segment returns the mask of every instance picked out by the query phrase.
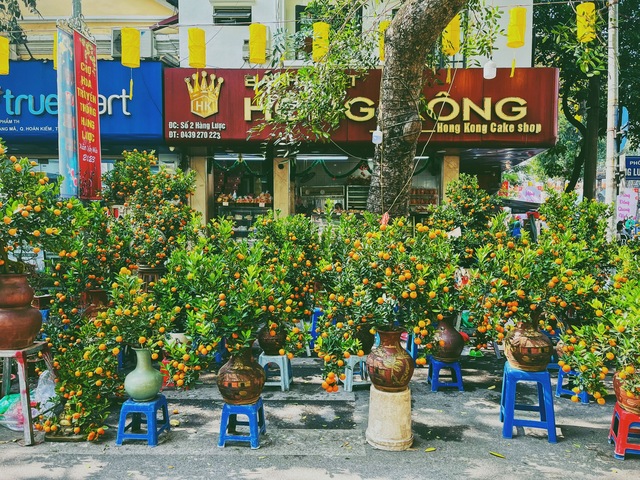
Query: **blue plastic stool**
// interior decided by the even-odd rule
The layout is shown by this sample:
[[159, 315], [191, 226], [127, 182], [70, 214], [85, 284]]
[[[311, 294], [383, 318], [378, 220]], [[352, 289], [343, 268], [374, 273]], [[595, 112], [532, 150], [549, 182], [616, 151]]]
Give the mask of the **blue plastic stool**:
[[[446, 362], [437, 360], [430, 355], [428, 359], [429, 368], [427, 382], [431, 384], [431, 392], [437, 392], [442, 387], [457, 387], [459, 391], [464, 391], [460, 361], [452, 362]], [[452, 382], [446, 382], [440, 381], [440, 372], [443, 368], [451, 370]]]
[[[615, 446], [614, 455], [616, 459], [624, 460], [627, 453], [634, 454], [640, 454], [640, 425], [640, 416], [624, 410], [617, 401], [614, 410], [609, 435], [609, 442]], [[629, 442], [629, 439], [633, 439], [635, 442]]]
[[[120, 446], [124, 440], [132, 439], [135, 440], [147, 440], [149, 446], [154, 447], [158, 445], [158, 435], [163, 431], [170, 431], [170, 427], [167, 401], [165, 395], [159, 394], [155, 399], [147, 402], [139, 402], [129, 399], [122, 405], [120, 416], [116, 441], [116, 445]], [[158, 410], [162, 410], [163, 416], [161, 423], [158, 424], [157, 414]], [[141, 423], [146, 423], [147, 427], [146, 432], [140, 432]], [[130, 423], [126, 425], [127, 417], [131, 413], [132, 419]], [[144, 421], [140, 416], [145, 415]], [[128, 428], [132, 431], [127, 432]]]
[[[501, 401], [500, 418], [503, 423], [503, 438], [513, 438], [513, 426], [540, 428], [546, 428], [548, 433], [548, 442], [557, 443], [553, 399], [553, 395], [549, 371], [529, 372], [517, 369], [507, 362], [504, 367]], [[516, 404], [516, 388], [519, 381], [537, 382], [538, 405]], [[520, 419], [515, 418], [515, 410], [540, 412], [540, 420]]]
[[561, 397], [562, 394], [571, 396], [576, 395], [580, 398], [582, 404], [589, 404], [589, 396], [587, 392], [583, 390], [578, 393], [577, 394], [570, 389], [564, 387], [564, 383], [565, 377], [568, 381], [580, 374], [576, 371], [571, 369], [569, 372], [565, 372], [560, 368], [558, 371], [558, 378], [555, 395], [557, 397]]
[[[355, 355], [352, 355], [345, 360], [345, 380], [339, 380], [343, 383], [345, 391], [350, 392], [352, 391], [354, 385], [367, 385], [371, 383], [368, 380], [368, 373], [366, 363], [368, 355], [359, 356]], [[354, 374], [358, 374], [360, 378], [360, 381], [354, 382]]]
[[311, 325], [310, 334], [312, 338], [309, 344], [310, 348], [313, 349], [315, 345], [315, 341], [318, 335], [317, 330], [318, 321], [320, 317], [324, 315], [324, 313], [321, 308], [315, 307], [311, 316]]
[[406, 349], [414, 361], [417, 359], [418, 355], [418, 346], [415, 342], [415, 335], [411, 333], [407, 333], [406, 345]]
[[[264, 368], [267, 379], [264, 385], [267, 386], [280, 386], [282, 391], [288, 391], [292, 381], [291, 362], [286, 355], [266, 355], [263, 353], [260, 354], [258, 362]], [[280, 381], [269, 381], [268, 378], [275, 375], [267, 367], [271, 364], [277, 365], [280, 373]]]
[[[255, 449], [259, 448], [259, 434], [266, 434], [266, 426], [262, 396], [258, 400], [255, 404], [241, 405], [236, 405], [224, 403], [222, 413], [220, 427], [220, 434], [218, 444], [220, 448], [224, 447], [227, 440], [233, 441], [250, 442], [251, 449]], [[249, 435], [238, 434], [236, 431], [236, 425], [249, 426]], [[237, 421], [237, 415], [243, 415], [247, 417], [249, 421]]]

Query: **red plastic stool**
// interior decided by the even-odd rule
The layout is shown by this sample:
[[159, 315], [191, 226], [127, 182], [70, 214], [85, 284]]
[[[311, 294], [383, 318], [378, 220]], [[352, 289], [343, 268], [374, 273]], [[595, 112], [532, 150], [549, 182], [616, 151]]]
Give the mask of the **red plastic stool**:
[[[629, 412], [625, 410], [616, 402], [613, 414], [609, 435], [609, 443], [615, 444], [614, 457], [617, 459], [624, 460], [627, 453], [640, 454], [640, 415]], [[628, 439], [635, 439], [636, 442], [630, 443]]]

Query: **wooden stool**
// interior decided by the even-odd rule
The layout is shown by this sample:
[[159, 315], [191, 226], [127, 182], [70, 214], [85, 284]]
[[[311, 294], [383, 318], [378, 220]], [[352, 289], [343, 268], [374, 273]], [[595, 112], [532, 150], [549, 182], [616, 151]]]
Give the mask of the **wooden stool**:
[[0, 350], [0, 358], [4, 358], [2, 385], [3, 387], [0, 393], [0, 398], [5, 395], [9, 394], [11, 385], [11, 366], [12, 360], [16, 360], [22, 411], [24, 418], [24, 445], [29, 446], [34, 444], [33, 422], [32, 422], [27, 363], [28, 356], [36, 354], [41, 351], [46, 352], [46, 342], [37, 342], [30, 346], [24, 349], [14, 350]]

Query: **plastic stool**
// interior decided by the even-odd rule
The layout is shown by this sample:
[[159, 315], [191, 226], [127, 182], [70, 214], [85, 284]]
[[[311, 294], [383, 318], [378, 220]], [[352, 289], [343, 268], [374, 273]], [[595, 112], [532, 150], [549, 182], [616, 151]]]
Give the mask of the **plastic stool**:
[[[500, 413], [500, 420], [504, 422], [503, 427], [503, 438], [513, 438], [513, 426], [518, 426], [538, 428], [546, 428], [548, 433], [548, 442], [557, 443], [552, 389], [549, 371], [531, 372], [516, 369], [507, 362], [504, 367]], [[538, 405], [516, 404], [516, 390], [518, 381], [537, 382]], [[520, 419], [515, 418], [515, 410], [540, 412], [540, 420]]]
[[280, 386], [282, 391], [288, 391], [292, 382], [291, 365], [289, 358], [285, 355], [265, 355], [263, 352], [259, 357], [259, 363], [265, 370], [266, 375], [268, 380], [270, 375], [273, 376], [273, 372], [269, 372], [268, 364], [274, 364], [278, 366], [280, 373], [280, 381], [266, 381], [264, 386]]
[[569, 380], [579, 375], [578, 371], [572, 370], [566, 372], [559, 368], [558, 373], [558, 378], [555, 395], [557, 397], [561, 397], [563, 394], [572, 396], [577, 395], [580, 399], [583, 404], [589, 404], [589, 396], [587, 392], [583, 390], [578, 393], [577, 394], [570, 389], [564, 388], [564, 384], [565, 376]]
[[[120, 416], [116, 441], [116, 445], [120, 446], [124, 440], [132, 439], [137, 440], [147, 440], [149, 446], [154, 447], [158, 445], [158, 435], [163, 431], [170, 431], [170, 427], [167, 401], [165, 395], [159, 394], [155, 399], [147, 402], [139, 402], [129, 399], [122, 405]], [[157, 414], [158, 410], [162, 410], [163, 418], [160, 424], [158, 424]], [[146, 423], [147, 427], [147, 432], [140, 432], [140, 427], [142, 423]], [[127, 426], [126, 422], [128, 414], [131, 414], [132, 418], [131, 422]], [[145, 420], [141, 419], [141, 415], [145, 415]], [[127, 433], [128, 428], [132, 431]]]
[[[459, 391], [464, 391], [460, 361], [452, 362], [446, 362], [437, 360], [431, 356], [428, 358], [429, 368], [427, 382], [431, 384], [431, 392], [437, 392], [442, 387], [457, 387]], [[440, 372], [442, 368], [450, 369], [452, 378], [452, 382], [444, 382], [440, 381]]]
[[[616, 402], [613, 414], [609, 435], [609, 442], [615, 445], [614, 456], [616, 459], [625, 460], [625, 453], [640, 454], [640, 415], [629, 412], [625, 410]], [[638, 440], [635, 442], [629, 443], [630, 438]]]
[[413, 334], [407, 334], [406, 343], [406, 349], [414, 361], [417, 359], [418, 355], [418, 346], [415, 342], [415, 335]]
[[[222, 413], [220, 427], [220, 435], [218, 443], [218, 447], [224, 447], [227, 440], [234, 441], [250, 442], [251, 449], [255, 449], [259, 448], [259, 434], [266, 434], [266, 426], [262, 396], [258, 400], [255, 404], [241, 405], [236, 405], [224, 403]], [[243, 435], [236, 433], [236, 425], [249, 426], [249, 435]], [[247, 417], [249, 421], [237, 421], [237, 415], [243, 415]]]
[[315, 341], [318, 335], [317, 330], [318, 321], [320, 317], [324, 315], [324, 313], [321, 308], [316, 307], [313, 311], [311, 318], [311, 325], [310, 334], [312, 338], [309, 344], [310, 348], [313, 349], [315, 345]]
[[[362, 356], [352, 355], [349, 358], [345, 359], [345, 377], [344, 381], [341, 380], [344, 386], [344, 390], [348, 392], [352, 391], [354, 385], [369, 385], [368, 374], [366, 365], [367, 355]], [[354, 375], [356, 373], [361, 377], [361, 381], [354, 382]]]

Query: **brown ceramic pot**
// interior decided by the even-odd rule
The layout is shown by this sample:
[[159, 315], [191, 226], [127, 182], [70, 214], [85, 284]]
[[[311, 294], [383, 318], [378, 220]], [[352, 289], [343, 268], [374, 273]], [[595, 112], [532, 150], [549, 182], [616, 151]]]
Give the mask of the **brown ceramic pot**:
[[509, 331], [505, 338], [504, 342], [505, 346], [504, 351], [506, 357], [513, 367], [521, 370], [534, 372], [546, 370], [551, 358], [554, 348], [549, 337], [541, 332], [537, 327], [537, 322], [524, 323], [520, 321], [515, 328]]
[[275, 335], [271, 336], [269, 327], [265, 326], [259, 330], [257, 337], [258, 343], [265, 355], [279, 355], [280, 349], [284, 348], [286, 341], [286, 332], [283, 330], [275, 330]]
[[264, 369], [253, 357], [250, 350], [248, 349], [243, 352], [232, 355], [228, 362], [219, 369], [217, 380], [217, 386], [225, 402], [229, 404], [237, 404], [239, 405], [255, 403], [259, 398], [263, 390], [266, 377]]
[[434, 344], [433, 357], [437, 360], [450, 363], [458, 360], [464, 347], [464, 340], [461, 334], [455, 329], [454, 324], [457, 314], [445, 316], [437, 323], [434, 340]]
[[102, 289], [93, 289], [82, 292], [80, 299], [80, 305], [83, 310], [82, 316], [87, 319], [95, 319], [99, 313], [106, 310], [109, 302], [108, 299], [108, 294], [106, 290]]
[[28, 283], [27, 274], [1, 274], [0, 279], [0, 350], [14, 350], [29, 347], [34, 341], [42, 326], [42, 316], [39, 310], [30, 305], [35, 293]]
[[406, 390], [414, 370], [414, 362], [412, 358], [400, 343], [401, 331], [378, 331], [380, 338], [380, 345], [372, 349], [367, 358], [367, 369], [371, 382], [380, 390], [390, 392], [394, 392]]
[[615, 374], [613, 378], [613, 386], [617, 401], [622, 408], [627, 411], [635, 414], [640, 416], [640, 395], [633, 394], [629, 395], [627, 391], [623, 389], [621, 383], [622, 383], [617, 374]]

